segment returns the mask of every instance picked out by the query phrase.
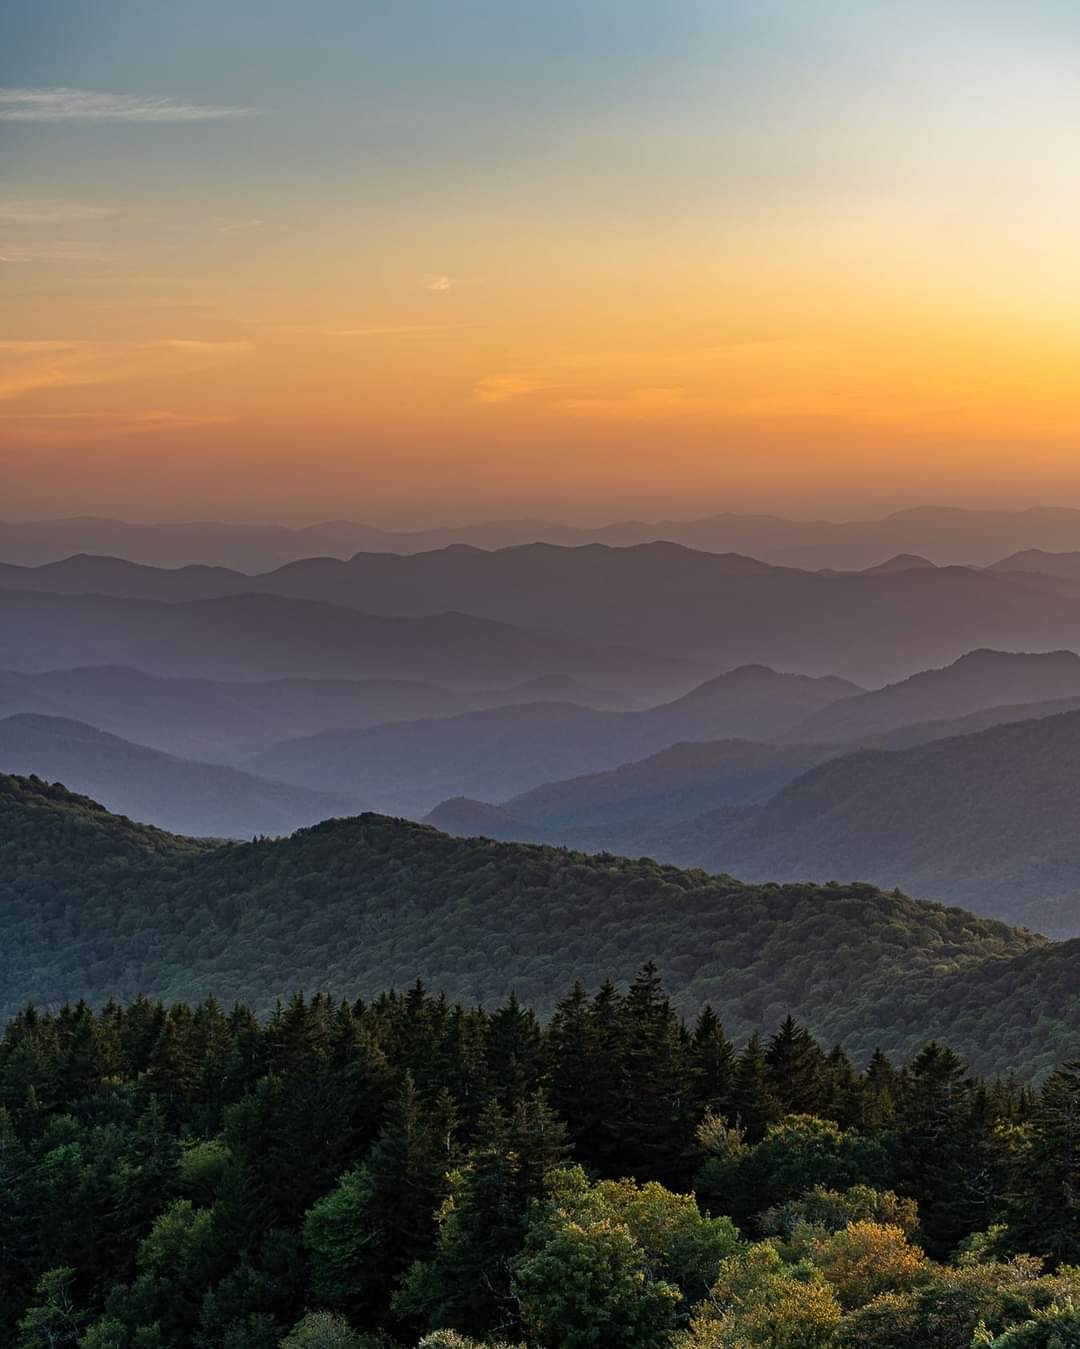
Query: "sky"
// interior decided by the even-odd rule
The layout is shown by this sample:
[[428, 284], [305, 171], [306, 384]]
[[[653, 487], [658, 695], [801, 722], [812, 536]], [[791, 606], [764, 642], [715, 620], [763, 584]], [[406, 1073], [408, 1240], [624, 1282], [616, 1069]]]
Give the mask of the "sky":
[[539, 515], [581, 522], [764, 509], [837, 518], [917, 503], [1080, 505], [1080, 15], [1076, 0], [544, 0], [305, 0], [5, 0], [0, 20], [0, 516], [11, 519], [89, 513], [144, 519], [312, 520], [348, 516], [391, 526]]

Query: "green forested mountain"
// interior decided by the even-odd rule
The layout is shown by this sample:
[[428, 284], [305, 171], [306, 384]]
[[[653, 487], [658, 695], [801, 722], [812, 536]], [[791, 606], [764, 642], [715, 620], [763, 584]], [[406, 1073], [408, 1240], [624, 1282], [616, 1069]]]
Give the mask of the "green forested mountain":
[[[516, 993], [545, 1013], [568, 982], [628, 978], [646, 959], [658, 962], [679, 1007], [690, 1013], [709, 1001], [737, 1039], [795, 1013], [822, 1037], [864, 1057], [878, 1047], [903, 1055], [932, 1035], [946, 1036], [981, 1072], [1010, 1067], [1037, 1073], [1080, 1044], [1080, 1010], [1073, 995], [1080, 945], [1056, 947], [1031, 933], [866, 886], [750, 885], [644, 861], [448, 837], [424, 826], [370, 815], [329, 821], [283, 840], [209, 846], [118, 820], [93, 803], [29, 779], [1, 778], [0, 783], [0, 926], [8, 938], [0, 954], [3, 1011], [8, 1015], [30, 1000], [46, 1007], [77, 999], [131, 998], [141, 992], [164, 997], [242, 999], [263, 1011], [294, 986], [360, 997], [419, 978], [451, 996], [488, 1003]], [[1022, 1006], [1011, 989], [1014, 968], [1033, 1002]]]
[[755, 879], [867, 877], [886, 885], [960, 904], [1064, 938], [1080, 934], [1080, 820], [1076, 811], [1080, 778], [1080, 711], [999, 726], [901, 751], [852, 753], [809, 770], [762, 806], [739, 816], [707, 817], [685, 828], [661, 855]]
[[1080, 1060], [1060, 1065], [1036, 1091], [1011, 1079], [979, 1080], [949, 1046], [931, 1042], [902, 1064], [878, 1052], [862, 1067], [791, 1019], [738, 1050], [708, 1006], [691, 1023], [679, 1018], [651, 964], [624, 986], [571, 987], [544, 1021], [514, 998], [485, 1010], [447, 1001], [419, 985], [366, 1000], [292, 996], [262, 1022], [247, 1007], [148, 1001], [20, 1011], [0, 1039], [0, 1343], [22, 1349], [470, 1349], [514, 1343], [522, 1349], [1072, 1349], [1080, 1329], [1080, 1229], [1074, 1200], [1080, 1173]]

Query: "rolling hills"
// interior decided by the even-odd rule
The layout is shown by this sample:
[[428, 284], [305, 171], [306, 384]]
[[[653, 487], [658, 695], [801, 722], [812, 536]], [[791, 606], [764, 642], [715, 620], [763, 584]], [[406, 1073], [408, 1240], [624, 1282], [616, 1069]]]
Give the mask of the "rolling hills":
[[271, 595], [234, 595], [219, 599], [173, 603], [95, 595], [62, 595], [0, 589], [0, 668], [26, 673], [89, 665], [126, 665], [154, 674], [229, 680], [265, 680], [281, 678], [436, 680], [445, 687], [483, 690], [551, 675], [567, 676], [593, 687], [612, 687], [651, 699], [681, 693], [712, 673], [711, 667], [661, 654], [594, 645], [588, 642], [535, 632], [511, 624], [450, 612], [421, 617], [371, 615], [329, 604]]
[[[595, 987], [606, 978], [627, 979], [644, 959], [655, 959], [680, 1006], [687, 1012], [710, 1000], [733, 1035], [742, 1038], [756, 1025], [774, 1027], [790, 1010], [820, 1035], [864, 1058], [876, 1045], [903, 1056], [931, 1035], [945, 1036], [983, 1072], [1021, 1064], [1032, 1072], [1075, 1050], [1080, 1032], [1075, 986], [1080, 943], [1060, 946], [992, 921], [863, 886], [756, 886], [645, 862], [449, 837], [427, 827], [370, 815], [324, 823], [284, 840], [210, 846], [138, 826], [62, 789], [16, 777], [0, 777], [0, 921], [9, 938], [0, 951], [3, 1015], [30, 1001], [49, 1007], [69, 999], [129, 998], [140, 990], [166, 998], [242, 998], [265, 1011], [279, 992], [300, 986], [362, 997], [422, 977], [430, 986], [470, 1000], [498, 1001], [513, 990], [543, 1011], [576, 976]], [[1001, 997], [1020, 980], [1041, 1014], [1032, 1019], [1029, 1003]]]
[[[712, 669], [758, 664], [813, 674], [836, 673], [866, 686], [893, 681], [983, 647], [1045, 651], [1080, 645], [1080, 583], [1032, 572], [981, 571], [959, 566], [886, 566], [860, 572], [812, 571], [767, 564], [739, 554], [702, 552], [664, 541], [618, 548], [596, 544], [572, 548], [535, 543], [493, 552], [460, 545], [419, 554], [360, 553], [347, 560], [312, 557], [256, 576], [200, 566], [172, 571], [143, 567], [105, 557], [76, 557], [38, 569], [0, 568], [0, 602], [22, 592], [77, 598], [106, 593], [119, 602], [182, 606], [187, 615], [257, 611], [257, 596], [320, 606], [357, 613], [371, 647], [394, 649], [409, 622], [481, 619], [529, 631], [533, 639], [643, 649], [659, 659], [690, 661]], [[571, 673], [609, 685], [613, 667], [571, 668], [567, 652], [560, 663], [517, 675], [495, 666], [489, 684], [542, 673]], [[404, 676], [401, 667], [348, 670], [348, 674]], [[199, 640], [210, 645], [221, 638], [205, 623]], [[116, 652], [104, 659], [145, 666], [145, 662]], [[314, 610], [303, 619], [281, 619], [311, 626]], [[439, 674], [438, 683], [461, 682]], [[393, 619], [396, 629], [376, 627]]]
[[297, 678], [262, 681], [222, 681], [153, 675], [123, 666], [92, 666], [27, 674], [0, 670], [0, 716], [31, 712], [71, 718], [166, 752], [186, 757], [236, 764], [251, 754], [278, 741], [336, 728], [356, 729], [388, 722], [441, 718], [485, 707], [556, 698], [598, 708], [627, 710], [634, 701], [614, 691], [592, 688], [565, 676], [549, 676], [500, 689], [452, 691], [433, 684], [407, 680], [344, 680]]
[[639, 711], [619, 713], [591, 710], [564, 703], [537, 703], [488, 710], [435, 721], [392, 724], [361, 731], [334, 731], [281, 743], [253, 756], [251, 768], [261, 774], [361, 797], [387, 813], [424, 814], [450, 794], [500, 799], [558, 778], [613, 767], [687, 739], [706, 740], [736, 734], [760, 737], [780, 735], [822, 706], [857, 691], [847, 680], [783, 674], [761, 667], [742, 667], [709, 681], [676, 700]]
[[725, 512], [694, 520], [626, 521], [584, 528], [535, 519], [492, 521], [471, 525], [409, 530], [391, 530], [353, 521], [328, 521], [300, 528], [215, 522], [141, 523], [90, 517], [0, 523], [0, 560], [31, 565], [58, 560], [79, 552], [104, 553], [166, 568], [206, 562], [242, 570], [266, 570], [313, 555], [348, 558], [358, 551], [416, 553], [460, 543], [492, 550], [537, 541], [574, 546], [593, 542], [622, 546], [666, 540], [704, 551], [747, 553], [761, 559], [814, 568], [858, 569], [873, 566], [899, 553], [920, 554], [939, 564], [988, 565], [1007, 554], [1030, 548], [1064, 550], [1080, 548], [1080, 511], [1057, 507], [1014, 510], [977, 510], [946, 507], [916, 507], [857, 521], [795, 520], [776, 515]]
[[483, 835], [502, 841], [534, 841], [591, 850], [663, 857], [670, 827], [719, 809], [762, 802], [807, 769], [843, 751], [829, 746], [792, 746], [740, 740], [678, 743], [653, 755], [603, 771], [543, 784], [497, 804], [457, 796], [441, 802], [425, 818], [425, 822], [454, 835]]
[[958, 718], [992, 709], [1080, 697], [1080, 656], [1071, 651], [1039, 653], [984, 650], [974, 650], [943, 669], [926, 670], [897, 683], [844, 699], [812, 715], [792, 731], [793, 737], [802, 742], [865, 740], [903, 727]]
[[1080, 711], [1016, 722], [899, 751], [863, 751], [830, 760], [793, 781], [765, 804], [734, 816], [708, 815], [683, 830], [674, 853], [684, 864], [731, 871], [752, 879], [873, 877], [876, 883], [955, 903], [1060, 937], [1080, 935]]
[[356, 800], [263, 778], [231, 768], [179, 758], [118, 737], [71, 719], [33, 714], [22, 714], [0, 719], [0, 772], [33, 775], [66, 784], [74, 791], [93, 796], [114, 812], [185, 835], [248, 838], [261, 834], [287, 834], [331, 816], [356, 813]]
[[[864, 749], [905, 749], [1014, 722], [1036, 720], [1080, 709], [1080, 658], [1070, 652], [1035, 654], [982, 651], [971, 653], [945, 669], [924, 672], [898, 684], [835, 701], [771, 743], [735, 740], [676, 744], [647, 757], [603, 771], [550, 782], [496, 803], [457, 795], [440, 803], [426, 816], [427, 822], [456, 834], [483, 834], [503, 840], [540, 841], [579, 848], [643, 852], [675, 863], [700, 856], [701, 838], [719, 824], [715, 819], [695, 825], [696, 817], [722, 809], [760, 804], [815, 765]], [[1010, 695], [1031, 697], [1073, 688], [1074, 697], [1000, 705], [993, 700]], [[921, 715], [946, 712], [961, 713], [938, 720], [916, 720]]]
[[1039, 548], [1031, 548], [1019, 551], [1001, 559], [993, 565], [992, 570], [1002, 572], [1031, 572], [1060, 577], [1070, 580], [1080, 580], [1080, 551], [1052, 552]]

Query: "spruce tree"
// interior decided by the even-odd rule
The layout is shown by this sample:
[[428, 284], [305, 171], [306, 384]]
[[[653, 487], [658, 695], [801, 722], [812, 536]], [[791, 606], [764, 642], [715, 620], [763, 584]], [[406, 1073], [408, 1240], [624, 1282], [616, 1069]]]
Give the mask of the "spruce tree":
[[784, 1114], [825, 1114], [829, 1096], [828, 1072], [825, 1056], [813, 1036], [789, 1014], [769, 1043], [765, 1053], [770, 1091]]
[[1056, 1263], [1080, 1264], [1080, 1060], [1071, 1060], [1046, 1080], [1032, 1114], [1030, 1142], [1013, 1199], [1012, 1235], [1019, 1248], [1046, 1256]]

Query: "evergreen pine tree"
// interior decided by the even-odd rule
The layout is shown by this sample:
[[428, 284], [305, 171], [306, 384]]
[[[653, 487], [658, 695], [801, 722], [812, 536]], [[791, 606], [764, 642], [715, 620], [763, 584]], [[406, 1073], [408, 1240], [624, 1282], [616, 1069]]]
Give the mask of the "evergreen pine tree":
[[1080, 1264], [1080, 1060], [1071, 1060], [1045, 1081], [1033, 1111], [1030, 1142], [1013, 1204], [1012, 1235], [1019, 1247], [1046, 1256], [1057, 1263]]
[[825, 1056], [813, 1036], [789, 1014], [769, 1043], [765, 1053], [770, 1091], [784, 1114], [802, 1114], [825, 1115], [830, 1091]]

